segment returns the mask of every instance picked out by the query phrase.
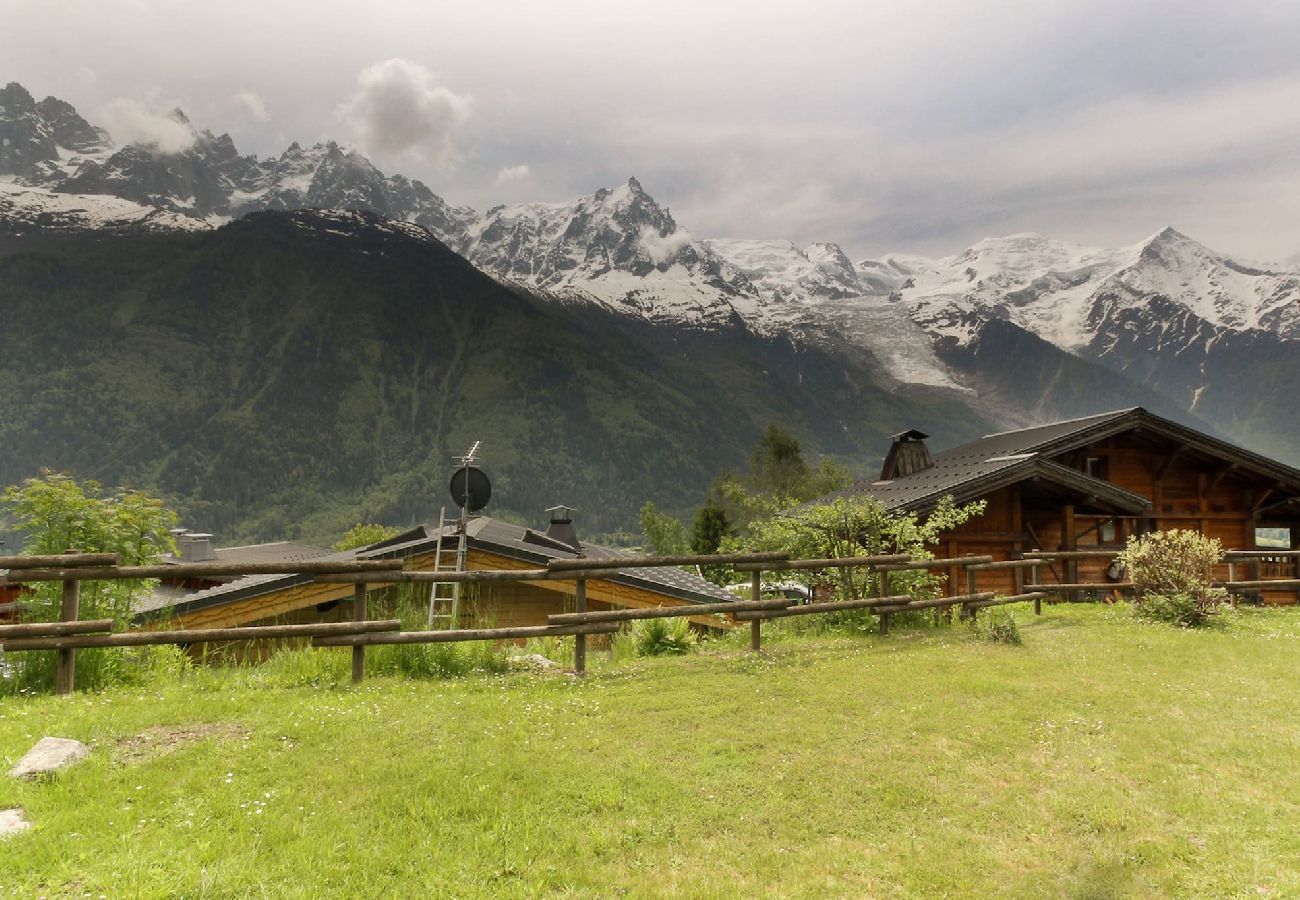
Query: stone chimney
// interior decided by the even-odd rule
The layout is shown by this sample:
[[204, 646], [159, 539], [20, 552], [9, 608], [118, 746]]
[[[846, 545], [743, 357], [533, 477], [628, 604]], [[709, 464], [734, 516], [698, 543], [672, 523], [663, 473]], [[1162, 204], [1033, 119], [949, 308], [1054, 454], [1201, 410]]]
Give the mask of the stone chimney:
[[924, 441], [929, 435], [914, 429], [891, 435], [892, 444], [883, 464], [879, 480], [889, 481], [915, 473], [932, 467], [933, 461]]
[[545, 535], [549, 538], [571, 547], [577, 552], [581, 552], [581, 545], [573, 524], [573, 515], [574, 509], [563, 505], [557, 505], [546, 510], [550, 515], [550, 522]]

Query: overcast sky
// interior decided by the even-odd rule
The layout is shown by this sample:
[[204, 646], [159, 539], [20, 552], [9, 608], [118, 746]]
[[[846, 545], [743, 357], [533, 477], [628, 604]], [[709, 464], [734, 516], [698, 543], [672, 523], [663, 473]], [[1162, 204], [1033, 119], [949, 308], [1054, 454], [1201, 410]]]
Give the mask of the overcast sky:
[[356, 144], [382, 168], [418, 177], [451, 202], [473, 205], [569, 199], [635, 175], [695, 236], [837, 241], [855, 256], [893, 251], [949, 254], [984, 236], [1027, 230], [1106, 246], [1131, 243], [1170, 224], [1219, 249], [1263, 260], [1300, 254], [1300, 4], [1297, 0], [1218, 2], [1139, 0], [892, 0], [888, 2], [652, 0], [572, 2], [406, 0], [184, 3], [159, 0], [0, 0], [0, 81], [19, 80], [39, 97], [53, 93], [118, 134], [148, 129], [157, 110], [179, 105], [198, 126], [231, 133], [242, 150], [263, 155], [330, 137]]

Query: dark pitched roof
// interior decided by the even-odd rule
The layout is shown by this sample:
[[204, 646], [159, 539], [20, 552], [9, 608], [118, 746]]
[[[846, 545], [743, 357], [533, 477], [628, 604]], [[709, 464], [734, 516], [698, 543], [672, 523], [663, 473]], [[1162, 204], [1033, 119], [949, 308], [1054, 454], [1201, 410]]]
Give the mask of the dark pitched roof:
[[838, 497], [873, 496], [891, 509], [925, 511], [949, 494], [959, 503], [973, 500], [1001, 487], [1033, 477], [1089, 494], [1104, 504], [1123, 511], [1139, 512], [1149, 505], [1148, 499], [1050, 461], [1050, 457], [1075, 450], [1114, 435], [1140, 427], [1206, 454], [1229, 460], [1241, 467], [1300, 488], [1300, 471], [1232, 444], [1134, 407], [1027, 428], [995, 433], [935, 455], [933, 467], [889, 481], [860, 481], [844, 491], [815, 502], [824, 502]]
[[[243, 577], [222, 585], [177, 597], [166, 592], [157, 593], [139, 604], [134, 611], [137, 619], [145, 618], [164, 609], [175, 615], [275, 592], [314, 580], [310, 575], [262, 575]], [[571, 548], [549, 539], [542, 532], [483, 516], [470, 519], [468, 530], [470, 547], [542, 566], [549, 560], [579, 558]], [[698, 576], [674, 567], [622, 569], [617, 575], [600, 579], [636, 587], [694, 603], [734, 601], [736, 596]], [[325, 554], [315, 558], [339, 560], [400, 558], [431, 553], [439, 544], [438, 528], [430, 526], [421, 526], [384, 541], [356, 550]], [[633, 553], [591, 544], [583, 544], [584, 558], [617, 560], [635, 557]], [[454, 546], [456, 526], [448, 526], [443, 530], [448, 546]]]
[[[267, 543], [225, 548], [215, 548], [213, 552], [218, 562], [227, 563], [254, 563], [310, 560], [328, 557], [333, 551], [319, 547], [291, 541], [279, 541]], [[185, 561], [176, 557], [167, 557], [162, 562], [166, 564], [179, 564]]]

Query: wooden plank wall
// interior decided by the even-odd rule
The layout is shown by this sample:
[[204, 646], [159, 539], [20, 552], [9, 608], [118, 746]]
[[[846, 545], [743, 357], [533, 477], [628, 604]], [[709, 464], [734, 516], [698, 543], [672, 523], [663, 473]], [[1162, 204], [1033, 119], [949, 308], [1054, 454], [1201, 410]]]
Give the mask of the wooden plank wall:
[[[1090, 456], [1103, 459], [1109, 483], [1153, 500], [1149, 517], [1117, 517], [1113, 540], [1102, 541], [1101, 525], [1112, 517], [1070, 511], [1065, 505], [1039, 509], [1023, 509], [1018, 488], [1006, 488], [989, 494], [987, 514], [945, 535], [933, 551], [944, 556], [979, 554], [1001, 559], [1015, 558], [1022, 550], [1086, 549], [1099, 546], [1121, 548], [1129, 536], [1148, 527], [1192, 529], [1220, 540], [1225, 549], [1255, 549], [1255, 523], [1251, 510], [1265, 488], [1260, 482], [1221, 463], [1210, 463], [1191, 454], [1152, 449], [1122, 435], [1057, 461], [1067, 465]], [[1086, 560], [1071, 564], [1061, 563], [1042, 569], [1042, 578], [1062, 582], [1104, 582], [1107, 560]], [[1015, 589], [1013, 572], [996, 570], [978, 573], [977, 589], [1007, 593]], [[1296, 603], [1296, 591], [1265, 592], [1266, 603]], [[1218, 567], [1216, 578], [1227, 579], [1227, 565]], [[965, 590], [965, 584], [949, 585], [949, 594]]]

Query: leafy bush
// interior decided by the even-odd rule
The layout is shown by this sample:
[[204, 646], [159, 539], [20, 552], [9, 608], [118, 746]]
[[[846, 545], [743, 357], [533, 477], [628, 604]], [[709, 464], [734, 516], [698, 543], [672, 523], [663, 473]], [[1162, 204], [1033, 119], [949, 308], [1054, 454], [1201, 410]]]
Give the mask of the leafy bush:
[[972, 629], [976, 635], [991, 642], [1015, 645], [1021, 645], [1023, 641], [1014, 615], [1005, 610], [991, 610], [982, 616], [972, 620]]
[[1127, 571], [1135, 589], [1135, 611], [1142, 617], [1186, 627], [1205, 626], [1220, 610], [1227, 592], [1213, 587], [1211, 567], [1222, 559], [1222, 547], [1219, 541], [1189, 530], [1168, 530], [1132, 537], [1117, 559]]
[[1185, 627], [1198, 627], [1206, 624], [1212, 616], [1216, 614], [1219, 606], [1217, 601], [1210, 605], [1204, 600], [1185, 593], [1175, 593], [1167, 595], [1147, 594], [1134, 607], [1135, 612], [1141, 617]]
[[[31, 478], [0, 493], [0, 508], [9, 524], [23, 535], [23, 552], [36, 555], [59, 554], [68, 551], [118, 553], [123, 565], [146, 565], [154, 563], [175, 547], [169, 530], [177, 518], [160, 500], [145, 493], [121, 488], [109, 493], [96, 481], [78, 481], [66, 475], [46, 471], [38, 478]], [[76, 654], [76, 685], [81, 690], [96, 690], [113, 684], [139, 685], [165, 671], [176, 670], [183, 664], [175, 648], [81, 649]], [[81, 581], [79, 597], [80, 619], [112, 619], [117, 631], [130, 625], [134, 604], [156, 587], [156, 580]], [[54, 682], [55, 652], [20, 652], [8, 657], [0, 671], [0, 693], [50, 690]], [[62, 583], [38, 582], [22, 597], [20, 622], [53, 622], [61, 617]]]
[[636, 651], [639, 656], [679, 655], [689, 653], [695, 643], [695, 637], [690, 628], [689, 621], [684, 617], [665, 618], [634, 621], [631, 631]]

